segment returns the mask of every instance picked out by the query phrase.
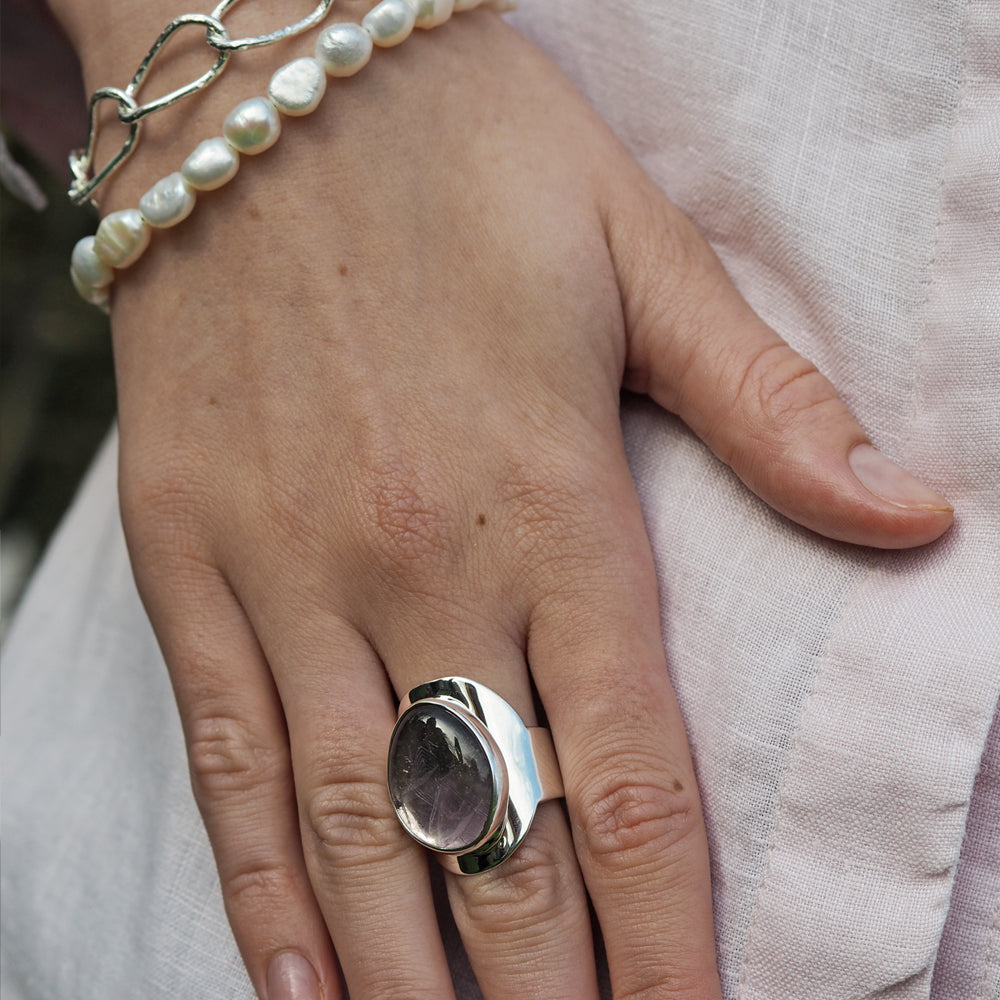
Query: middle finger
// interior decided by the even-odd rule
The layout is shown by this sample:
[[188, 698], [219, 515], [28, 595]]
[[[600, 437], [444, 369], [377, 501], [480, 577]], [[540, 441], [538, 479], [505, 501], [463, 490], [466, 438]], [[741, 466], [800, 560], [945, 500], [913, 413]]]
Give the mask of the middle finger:
[[[558, 802], [545, 802], [539, 808], [522, 845], [498, 867], [472, 875], [447, 874], [448, 893], [453, 913], [485, 1000], [519, 998], [590, 1000], [598, 996], [590, 918], [586, 895], [564, 811]], [[465, 676], [493, 690], [511, 705], [528, 727], [535, 724], [531, 682], [521, 645], [502, 629], [479, 620], [457, 625], [453, 614], [444, 629], [427, 629], [427, 609], [418, 617], [425, 624], [406, 627], [406, 615], [391, 616], [395, 627], [385, 630], [378, 649], [401, 695], [420, 683], [444, 676]]]

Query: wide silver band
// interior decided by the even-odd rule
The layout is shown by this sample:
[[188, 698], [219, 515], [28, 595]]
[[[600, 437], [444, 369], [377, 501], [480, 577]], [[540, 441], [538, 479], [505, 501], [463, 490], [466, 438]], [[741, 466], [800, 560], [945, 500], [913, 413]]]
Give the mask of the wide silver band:
[[550, 734], [546, 729], [526, 727], [512, 707], [488, 687], [459, 676], [433, 680], [411, 690], [401, 703], [388, 754], [387, 775], [390, 798], [403, 827], [414, 839], [440, 855], [446, 868], [461, 874], [475, 874], [498, 866], [523, 842], [540, 802], [563, 796], [563, 786]]

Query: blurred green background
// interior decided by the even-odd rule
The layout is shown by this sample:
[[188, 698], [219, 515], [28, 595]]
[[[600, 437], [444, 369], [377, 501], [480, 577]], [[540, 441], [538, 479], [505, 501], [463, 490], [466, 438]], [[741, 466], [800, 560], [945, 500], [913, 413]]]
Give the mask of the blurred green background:
[[73, 496], [82, 475], [113, 420], [115, 397], [107, 316], [79, 299], [68, 278], [68, 259], [75, 241], [96, 228], [95, 213], [72, 206], [65, 195], [69, 172], [60, 177], [5, 128], [5, 137], [14, 160], [25, 168], [46, 194], [48, 205], [39, 212], [4, 190], [0, 196], [0, 515], [0, 577], [2, 581], [2, 635], [26, 579]]

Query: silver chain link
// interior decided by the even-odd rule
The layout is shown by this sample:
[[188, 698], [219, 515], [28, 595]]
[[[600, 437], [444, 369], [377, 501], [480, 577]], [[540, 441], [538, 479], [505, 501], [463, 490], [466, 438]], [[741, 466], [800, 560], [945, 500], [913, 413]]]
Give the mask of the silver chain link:
[[[313, 27], [326, 17], [335, 0], [321, 0], [312, 13], [299, 21], [267, 34], [236, 39], [230, 37], [222, 19], [239, 0], [222, 0], [210, 14], [185, 14], [174, 19], [165, 27], [143, 59], [126, 88], [102, 87], [92, 95], [89, 107], [89, 128], [86, 148], [72, 152], [69, 161], [74, 178], [69, 190], [69, 198], [75, 205], [93, 200], [93, 192], [125, 161], [135, 146], [143, 119], [148, 115], [170, 106], [210, 85], [222, 72], [234, 52], [264, 46], [293, 37]], [[218, 54], [212, 66], [194, 80], [160, 97], [143, 104], [138, 102], [137, 97], [157, 56], [172, 35], [181, 28], [193, 24], [204, 26], [206, 44]], [[130, 129], [122, 147], [97, 173], [92, 175], [94, 150], [99, 132], [99, 107], [104, 100], [112, 100], [118, 103], [117, 118]]]

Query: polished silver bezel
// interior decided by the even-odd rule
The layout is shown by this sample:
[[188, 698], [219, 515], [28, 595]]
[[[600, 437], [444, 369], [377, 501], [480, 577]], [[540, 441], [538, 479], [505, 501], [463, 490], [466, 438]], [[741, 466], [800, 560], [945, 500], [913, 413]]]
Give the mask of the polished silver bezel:
[[[417, 703], [430, 701], [446, 707], [474, 725], [477, 734], [486, 736], [495, 749], [506, 776], [506, 802], [504, 808], [500, 803], [490, 829], [476, 846], [458, 853], [443, 853], [429, 843], [424, 845], [438, 852], [446, 868], [461, 874], [474, 874], [494, 868], [508, 858], [524, 839], [539, 803], [544, 799], [542, 784], [535, 761], [529, 730], [509, 704], [489, 688], [463, 677], [446, 677], [413, 688], [400, 704], [397, 728], [407, 711]], [[405, 829], [413, 835], [401, 817]]]

